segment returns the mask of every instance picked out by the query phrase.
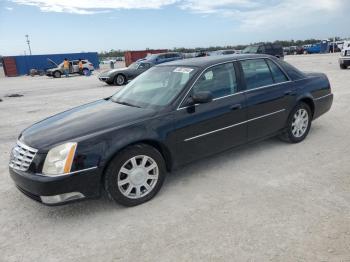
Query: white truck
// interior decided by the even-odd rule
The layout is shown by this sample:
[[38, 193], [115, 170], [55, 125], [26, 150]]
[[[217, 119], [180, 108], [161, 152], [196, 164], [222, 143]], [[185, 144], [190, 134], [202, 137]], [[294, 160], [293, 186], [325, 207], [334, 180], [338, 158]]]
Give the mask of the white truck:
[[343, 47], [341, 53], [341, 55], [339, 59], [339, 64], [341, 69], [347, 69], [348, 66], [350, 66], [350, 41], [344, 41]]

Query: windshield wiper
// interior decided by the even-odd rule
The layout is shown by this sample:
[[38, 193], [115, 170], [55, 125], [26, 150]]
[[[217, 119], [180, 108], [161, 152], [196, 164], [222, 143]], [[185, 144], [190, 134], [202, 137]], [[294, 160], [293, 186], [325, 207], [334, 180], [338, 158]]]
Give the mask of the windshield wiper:
[[110, 99], [114, 102], [120, 104], [129, 106], [138, 108], [142, 108], [141, 107], [127, 102], [114, 100], [115, 99]]

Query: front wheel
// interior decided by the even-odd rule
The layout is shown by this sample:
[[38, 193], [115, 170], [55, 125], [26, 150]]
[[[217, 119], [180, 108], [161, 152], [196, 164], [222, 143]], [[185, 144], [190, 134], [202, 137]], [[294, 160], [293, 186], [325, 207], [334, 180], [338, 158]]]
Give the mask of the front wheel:
[[121, 86], [125, 84], [126, 83], [126, 79], [124, 75], [121, 74], [117, 75], [114, 79], [114, 85]]
[[55, 71], [53, 74], [54, 78], [60, 78], [61, 76], [61, 72], [59, 71]]
[[293, 109], [288, 119], [286, 130], [281, 134], [280, 138], [285, 141], [291, 143], [298, 143], [304, 140], [308, 134], [311, 126], [312, 116], [312, 114], [310, 108], [307, 104], [303, 103], [300, 103]]
[[149, 145], [143, 144], [130, 146], [119, 153], [112, 161], [105, 173], [104, 183], [105, 189], [109, 197], [118, 203], [125, 206], [136, 206], [152, 199], [159, 191], [165, 179], [166, 171], [164, 160], [159, 151]]

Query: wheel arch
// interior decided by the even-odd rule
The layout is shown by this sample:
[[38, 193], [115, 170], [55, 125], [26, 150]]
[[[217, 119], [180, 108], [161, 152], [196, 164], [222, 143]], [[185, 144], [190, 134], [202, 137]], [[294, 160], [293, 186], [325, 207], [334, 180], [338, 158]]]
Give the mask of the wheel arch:
[[312, 98], [308, 96], [304, 96], [306, 97], [302, 97], [298, 99], [298, 103], [302, 102], [303, 103], [307, 104], [310, 108], [312, 115], [312, 119], [314, 116], [315, 110], [315, 106], [314, 102]]
[[169, 149], [162, 143], [156, 140], [152, 139], [142, 139], [144, 140], [140, 140], [130, 143], [129, 143], [121, 147], [116, 150], [109, 156], [104, 165], [102, 173], [102, 181], [103, 181], [105, 173], [106, 170], [112, 161], [114, 157], [118, 155], [120, 152], [128, 147], [140, 144], [145, 144], [153, 147], [159, 151], [163, 158], [164, 159], [167, 171], [171, 171], [173, 167], [173, 158], [171, 154]]

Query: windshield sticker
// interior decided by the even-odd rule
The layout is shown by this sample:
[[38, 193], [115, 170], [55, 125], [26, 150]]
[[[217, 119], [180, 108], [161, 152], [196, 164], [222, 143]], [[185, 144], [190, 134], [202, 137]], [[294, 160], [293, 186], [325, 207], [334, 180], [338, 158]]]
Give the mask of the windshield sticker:
[[188, 74], [194, 70], [191, 68], [179, 67], [177, 68], [172, 72], [185, 73], [187, 73]]

